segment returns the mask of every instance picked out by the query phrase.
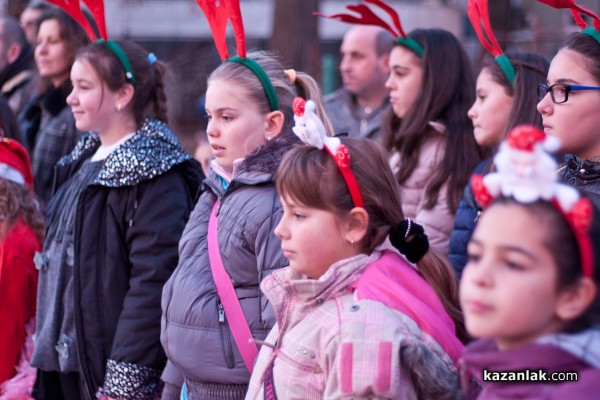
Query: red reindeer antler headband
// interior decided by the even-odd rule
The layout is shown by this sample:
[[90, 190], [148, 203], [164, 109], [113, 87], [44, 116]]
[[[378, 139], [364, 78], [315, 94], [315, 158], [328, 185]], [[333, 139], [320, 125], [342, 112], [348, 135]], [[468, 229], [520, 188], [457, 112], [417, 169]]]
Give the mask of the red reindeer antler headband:
[[329, 155], [333, 158], [346, 184], [355, 207], [360, 207], [364, 208], [364, 203], [361, 192], [354, 174], [351, 168], [349, 151], [345, 145], [341, 143], [340, 138], [327, 136], [323, 122], [315, 112], [316, 105], [312, 100], [306, 101], [302, 97], [297, 97], [293, 100], [294, 118], [295, 124], [292, 131], [306, 144], [321, 149], [325, 149]]
[[[586, 34], [592, 37], [600, 44], [600, 17], [589, 9], [576, 4], [574, 0], [537, 0], [540, 2], [548, 5], [554, 8], [561, 9], [565, 8], [570, 10], [578, 26], [582, 29], [582, 33]], [[593, 27], [588, 26], [581, 16], [582, 14], [590, 16], [593, 20]]]
[[[92, 41], [95, 41], [104, 45], [116, 56], [125, 73], [126, 78], [129, 83], [135, 85], [136, 81], [129, 58], [121, 47], [117, 42], [108, 39], [106, 27], [105, 12], [104, 4], [103, 0], [83, 0], [84, 4], [88, 7], [93, 16], [100, 35], [99, 38], [92, 26], [82, 12], [79, 0], [47, 0], [51, 3], [56, 5], [61, 8], [75, 20], [86, 32]], [[149, 57], [149, 62], [153, 64], [152, 59], [156, 57], [151, 53], [152, 57]]]
[[515, 201], [525, 204], [540, 200], [550, 202], [566, 220], [574, 234], [580, 251], [582, 273], [584, 277], [593, 277], [594, 271], [594, 251], [590, 235], [590, 229], [593, 219], [593, 207], [589, 199], [580, 196], [575, 188], [557, 182], [556, 163], [552, 157], [545, 151], [546, 148], [555, 149], [559, 143], [549, 143], [549, 138], [540, 130], [532, 126], [518, 126], [511, 131], [501, 145], [500, 150], [493, 160], [498, 172], [485, 175], [474, 175], [471, 181], [471, 187], [476, 200], [484, 209], [497, 197], [501, 196], [512, 197]]
[[[278, 110], [278, 99], [272, 83], [263, 68], [255, 61], [246, 57], [246, 43], [244, 27], [241, 12], [239, 0], [195, 0], [205, 14], [212, 32], [215, 44], [222, 60], [226, 62], [235, 62], [243, 65], [249, 69], [257, 76], [263, 87], [270, 106], [271, 111]], [[228, 20], [231, 22], [234, 32], [237, 48], [238, 56], [234, 57], [229, 57], [226, 39], [226, 29]]]
[[364, 4], [348, 5], [346, 8], [351, 11], [355, 12], [360, 15], [358, 17], [350, 14], [336, 14], [328, 16], [318, 12], [312, 13], [318, 16], [348, 23], [379, 26], [391, 33], [396, 38], [396, 42], [403, 45], [411, 50], [420, 57], [423, 57], [424, 51], [423, 47], [412, 38], [408, 37], [405, 33], [402, 27], [399, 16], [395, 10], [382, 0], [364, 0], [365, 3], [370, 3], [382, 9], [391, 17], [394, 28], [374, 13], [368, 6]]
[[501, 68], [511, 85], [514, 85], [515, 73], [513, 65], [504, 53], [497, 41], [493, 32], [489, 18], [488, 4], [488, 0], [469, 0], [467, 10], [469, 19], [483, 47], [492, 54]]

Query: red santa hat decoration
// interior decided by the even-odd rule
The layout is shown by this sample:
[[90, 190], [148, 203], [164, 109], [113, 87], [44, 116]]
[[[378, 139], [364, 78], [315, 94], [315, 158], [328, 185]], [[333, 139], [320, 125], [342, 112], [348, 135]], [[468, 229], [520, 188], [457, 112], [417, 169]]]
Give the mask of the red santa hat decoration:
[[33, 188], [33, 177], [29, 157], [23, 146], [16, 141], [2, 137], [0, 140], [0, 179], [3, 179], [14, 182], [27, 188], [30, 190]]
[[573, 187], [558, 183], [557, 168], [557, 163], [546, 151], [558, 149], [558, 140], [554, 138], [545, 136], [543, 132], [532, 126], [518, 126], [509, 133], [494, 160], [497, 172], [486, 175], [474, 175], [471, 181], [471, 187], [476, 200], [484, 209], [497, 197], [510, 197], [521, 203], [532, 203], [536, 201], [547, 201], [554, 205], [567, 221], [575, 234], [579, 246], [582, 259], [582, 271], [584, 276], [592, 277], [594, 269], [594, 252], [590, 237], [590, 230], [593, 220], [593, 207], [589, 199], [580, 196], [579, 192]]

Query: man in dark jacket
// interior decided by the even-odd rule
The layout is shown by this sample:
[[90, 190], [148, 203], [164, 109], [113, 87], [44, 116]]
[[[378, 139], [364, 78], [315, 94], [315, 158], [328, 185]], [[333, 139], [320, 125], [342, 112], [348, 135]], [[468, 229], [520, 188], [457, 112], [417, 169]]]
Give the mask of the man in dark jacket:
[[0, 16], [0, 90], [3, 96], [8, 102], [10, 107], [15, 115], [17, 116], [30, 99], [32, 94], [32, 88], [31, 81], [35, 73], [34, 65], [33, 50], [27, 41], [24, 33], [18, 22], [15, 18], [8, 16]]

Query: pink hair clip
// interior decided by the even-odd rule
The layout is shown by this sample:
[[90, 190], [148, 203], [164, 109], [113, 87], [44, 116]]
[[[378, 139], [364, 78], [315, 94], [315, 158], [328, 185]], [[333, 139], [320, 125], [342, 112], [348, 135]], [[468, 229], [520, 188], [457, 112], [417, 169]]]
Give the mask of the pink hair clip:
[[547, 152], [558, 149], [558, 141], [551, 137], [546, 137], [543, 132], [532, 126], [523, 125], [513, 129], [502, 144], [498, 153], [494, 159], [494, 163], [497, 168], [497, 172], [486, 175], [474, 175], [471, 181], [471, 187], [476, 200], [484, 209], [498, 196], [511, 197], [520, 203], [530, 203], [540, 200], [548, 201], [561, 213], [569, 224], [576, 237], [582, 258], [582, 272], [585, 277], [592, 277], [594, 266], [594, 255], [589, 233], [593, 215], [593, 207], [589, 199], [581, 197], [575, 188], [557, 182], [557, 164]]
[[364, 208], [364, 201], [354, 174], [351, 169], [349, 152], [346, 146], [342, 144], [339, 138], [327, 136], [325, 128], [322, 121], [315, 112], [316, 106], [312, 100], [307, 101], [297, 96], [293, 101], [293, 105], [295, 126], [293, 128], [294, 133], [306, 144], [321, 149], [325, 148], [335, 161], [346, 183], [355, 207], [360, 207]]

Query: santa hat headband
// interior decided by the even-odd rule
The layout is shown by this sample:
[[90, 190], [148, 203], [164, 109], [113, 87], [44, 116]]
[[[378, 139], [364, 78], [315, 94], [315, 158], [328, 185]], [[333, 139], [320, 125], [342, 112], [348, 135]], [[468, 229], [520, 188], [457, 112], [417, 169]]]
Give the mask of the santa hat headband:
[[[582, 31], [582, 33], [590, 36], [596, 40], [600, 45], [600, 17], [589, 9], [576, 4], [574, 0], [537, 0], [540, 2], [548, 5], [554, 8], [561, 9], [565, 8], [570, 10], [575, 20], [575, 21]], [[582, 15], [586, 15], [592, 18], [593, 22], [593, 26], [589, 26], [583, 19]]]
[[334, 159], [350, 193], [354, 206], [364, 208], [364, 202], [355, 176], [351, 168], [349, 151], [345, 145], [341, 143], [340, 138], [327, 136], [326, 130], [324, 124], [315, 112], [316, 106], [312, 100], [307, 101], [297, 96], [293, 101], [294, 118], [295, 124], [292, 131], [306, 144], [321, 149], [325, 149], [330, 156]]
[[[99, 37], [88, 20], [83, 14], [79, 0], [47, 0], [51, 3], [56, 5], [61, 8], [75, 20], [86, 32], [91, 40], [106, 46], [115, 56], [118, 60], [125, 73], [127, 82], [135, 86], [136, 80], [131, 63], [128, 56], [119, 44], [112, 40], [108, 39], [106, 27], [105, 13], [105, 9], [103, 0], [83, 0], [83, 2], [89, 9], [93, 17], [99, 33]], [[149, 58], [149, 62], [153, 65], [152, 57], [156, 58], [151, 52]]]
[[[270, 106], [271, 111], [279, 110], [278, 100], [275, 89], [267, 74], [261, 66], [255, 61], [246, 57], [246, 40], [239, 0], [196, 0], [206, 17], [208, 21], [214, 40], [217, 49], [221, 58], [225, 62], [235, 62], [243, 65], [254, 73], [261, 83], [263, 87]], [[237, 49], [238, 56], [233, 57], [229, 57], [226, 38], [226, 30], [228, 21], [230, 21], [233, 28]]]
[[515, 73], [514, 67], [499, 45], [496, 39], [492, 29], [489, 17], [488, 0], [468, 0], [467, 10], [469, 19], [481, 43], [486, 50], [492, 54], [511, 85], [514, 85]]
[[595, 257], [591, 237], [591, 228], [594, 221], [594, 208], [589, 199], [581, 196], [575, 188], [557, 182], [556, 162], [545, 150], [557, 148], [557, 144], [545, 136], [543, 132], [532, 126], [518, 126], [509, 133], [494, 160], [498, 172], [485, 175], [474, 175], [471, 180], [471, 187], [476, 200], [484, 209], [497, 197], [510, 197], [520, 203], [527, 204], [540, 200], [550, 202], [566, 220], [575, 235], [580, 252], [582, 272], [583, 276], [593, 278]]
[[5, 138], [1, 138], [0, 141], [0, 179], [3, 179], [14, 182], [31, 190], [33, 187], [33, 176], [30, 164], [30, 159], [24, 147], [14, 140]]
[[[363, 0], [363, 2], [355, 5], [350, 5], [346, 6], [347, 9], [358, 14], [358, 16], [350, 14], [336, 14], [328, 16], [321, 13], [315, 12], [314, 15], [347, 23], [378, 26], [383, 28], [392, 34], [396, 38], [396, 42], [406, 47], [412, 51], [418, 56], [422, 58], [424, 54], [424, 48], [414, 39], [406, 35], [400, 21], [398, 13], [390, 6], [382, 0]], [[364, 3], [370, 3], [386, 12], [391, 19], [391, 25], [377, 15]]]

